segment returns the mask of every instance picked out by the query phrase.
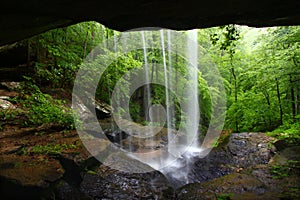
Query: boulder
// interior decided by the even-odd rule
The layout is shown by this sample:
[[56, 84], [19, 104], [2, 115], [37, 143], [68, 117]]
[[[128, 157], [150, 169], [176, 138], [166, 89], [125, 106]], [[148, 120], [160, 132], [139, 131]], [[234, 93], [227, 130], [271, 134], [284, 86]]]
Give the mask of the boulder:
[[[173, 198], [173, 190], [166, 179], [163, 174], [138, 161], [132, 159], [128, 157], [123, 159], [121, 155], [111, 154], [106, 161], [106, 165], [102, 165], [92, 170], [82, 170], [81, 180], [79, 185], [75, 185], [69, 182], [63, 182], [57, 190], [57, 196], [61, 199], [134, 199], [169, 199]], [[107, 166], [118, 165], [116, 168], [124, 169], [124, 171], [115, 169]], [[149, 172], [143, 173], [143, 168], [147, 168]]]
[[[272, 155], [275, 150], [271, 143], [274, 139], [268, 136], [264, 133], [234, 133], [230, 135], [229, 142], [218, 147], [212, 149], [210, 153], [205, 157], [201, 159], [201, 151], [199, 154], [200, 158], [196, 155], [187, 159], [183, 158], [179, 159], [180, 165], [182, 169], [178, 168], [174, 171], [171, 170], [167, 172], [167, 176], [170, 181], [175, 187], [179, 187], [187, 183], [199, 182], [203, 182], [211, 180], [234, 172], [239, 172], [251, 166], [263, 164], [268, 164], [269, 160], [271, 159]], [[177, 171], [183, 171], [187, 169], [189, 169], [187, 173], [183, 174], [181, 179], [175, 178], [179, 176]]]
[[196, 183], [187, 185], [177, 190], [177, 197], [179, 200], [188, 199], [201, 199], [205, 200], [218, 199], [229, 199], [244, 200], [249, 199], [247, 200], [254, 199], [259, 200], [270, 199], [279, 200], [278, 193], [273, 193], [267, 192], [267, 188], [262, 182], [255, 178], [249, 175], [236, 173], [231, 174], [227, 175], [220, 178], [203, 183]]
[[63, 176], [64, 170], [61, 166], [57, 160], [51, 159], [46, 162], [42, 159], [46, 159], [41, 156], [39, 160], [26, 155], [21, 156], [13, 155], [15, 154], [6, 155], [0, 154], [0, 190], [1, 198], [6, 199], [15, 199], [26, 198], [37, 199], [41, 197], [51, 197], [51, 187]]

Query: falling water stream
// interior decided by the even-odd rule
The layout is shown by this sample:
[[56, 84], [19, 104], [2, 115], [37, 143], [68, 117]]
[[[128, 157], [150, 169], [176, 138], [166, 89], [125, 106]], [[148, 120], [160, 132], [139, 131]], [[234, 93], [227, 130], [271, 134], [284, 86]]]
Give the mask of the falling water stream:
[[[189, 181], [188, 175], [191, 156], [197, 155], [202, 151], [198, 143], [199, 129], [198, 131], [199, 123], [198, 78], [198, 53], [197, 30], [192, 30], [187, 32], [186, 43], [186, 51], [185, 53], [188, 78], [186, 82], [186, 89], [183, 90], [185, 95], [186, 101], [182, 108], [186, 114], [186, 122], [187, 126], [183, 129], [186, 138], [176, 139], [173, 134], [174, 126], [172, 126], [172, 121], [175, 116], [174, 103], [170, 97], [170, 89], [175, 82], [172, 70], [172, 49], [171, 32], [169, 31], [159, 30], [159, 38], [161, 47], [163, 74], [163, 82], [165, 89], [165, 107], [160, 107], [151, 104], [151, 94], [150, 85], [151, 84], [146, 84], [144, 103], [144, 113], [146, 113], [145, 119], [152, 121], [155, 119], [159, 118], [158, 114], [159, 112], [154, 113], [154, 109], [165, 109], [165, 120], [167, 131], [168, 142], [166, 151], [162, 159], [156, 159], [146, 154], [138, 159], [165, 174], [176, 186], [188, 183]], [[147, 47], [148, 38], [144, 31], [141, 31], [145, 71], [145, 82], [149, 83], [149, 78], [150, 70], [148, 66]], [[168, 56], [166, 56], [166, 45], [167, 47]], [[167, 40], [165, 40], [165, 32], [167, 36]]]
[[149, 76], [149, 69], [148, 64], [147, 51], [146, 44], [145, 33], [146, 32], [142, 31], [141, 32], [143, 47], [144, 62], [145, 70], [145, 79], [146, 83], [145, 88], [145, 92], [146, 96], [144, 98], [144, 106], [145, 120], [149, 121], [149, 115], [148, 113], [149, 107], [151, 103], [151, 95], [150, 91]]
[[[167, 68], [165, 51], [165, 47], [164, 42], [165, 44], [164, 37], [164, 31], [162, 30], [160, 30], [160, 35], [162, 51], [163, 60], [164, 72], [165, 89], [166, 101], [166, 118], [168, 130], [167, 129], [168, 141], [168, 152], [172, 152], [174, 147], [174, 146], [171, 141], [172, 141], [171, 128], [171, 121], [170, 104], [170, 100], [168, 84], [169, 85], [168, 73]], [[169, 48], [169, 45], [168, 46]], [[170, 60], [169, 61], [170, 63]]]
[[199, 146], [198, 141], [196, 136], [198, 135], [199, 117], [199, 113], [198, 84], [198, 69], [197, 71], [198, 63], [198, 49], [197, 34], [197, 30], [195, 29], [193, 30], [188, 31], [187, 42], [187, 48], [188, 70], [190, 78], [189, 81], [191, 81], [191, 85], [188, 90], [188, 94], [189, 99], [187, 115], [190, 116], [187, 118], [191, 121], [190, 122], [189, 126], [187, 126], [187, 144], [192, 144], [191, 147], [196, 148], [200, 147]]

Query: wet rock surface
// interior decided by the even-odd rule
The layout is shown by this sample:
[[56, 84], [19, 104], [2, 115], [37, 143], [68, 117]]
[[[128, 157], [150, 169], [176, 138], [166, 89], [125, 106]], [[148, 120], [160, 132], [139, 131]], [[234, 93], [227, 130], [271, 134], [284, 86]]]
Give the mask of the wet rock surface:
[[233, 173], [226, 176], [221, 177], [221, 178], [210, 181], [204, 183], [190, 184], [178, 190], [178, 199], [216, 199], [218, 194], [231, 194], [229, 193], [239, 194], [247, 192], [250, 193], [256, 193], [257, 195], [261, 195], [267, 190], [263, 183], [256, 179], [251, 176], [244, 174]]
[[51, 192], [57, 180], [61, 179], [65, 171], [57, 160], [52, 159], [48, 159], [44, 156], [38, 156], [34, 157], [30, 156], [19, 156], [14, 154], [8, 153], [10, 154], [0, 154], [0, 195], [1, 199], [19, 199], [25, 197], [36, 199], [40, 198], [42, 196], [48, 196]]
[[[15, 125], [11, 126], [5, 125], [0, 138], [0, 195], [1, 199], [17, 199], [24, 198], [39, 199], [43, 198], [48, 199], [146, 199], [172, 199], [173, 191], [163, 174], [136, 160], [127, 158], [121, 161], [119, 156], [112, 154], [107, 158], [107, 162], [111, 164], [118, 164], [120, 168], [127, 169], [127, 173], [107, 167], [90, 155], [82, 145], [78, 136], [75, 132], [68, 133], [51, 131], [49, 135], [44, 128], [41, 133], [36, 129], [28, 131]], [[107, 150], [111, 144], [104, 142], [99, 150]], [[47, 148], [47, 152], [43, 152], [45, 147], [50, 148], [60, 148], [58, 153]], [[141, 169], [147, 169], [150, 173], [139, 173]]]
[[288, 147], [279, 152], [272, 144], [274, 139], [265, 135], [264, 133], [241, 133], [231, 135], [228, 143], [220, 147], [213, 149], [211, 153], [203, 159], [196, 159], [188, 178], [191, 183], [183, 186], [176, 191], [176, 195], [177, 199], [252, 199], [300, 199], [300, 189], [299, 185], [300, 181], [299, 171], [300, 165], [300, 159], [299, 154], [300, 150], [300, 146]]
[[199, 183], [191, 183], [176, 190], [176, 199], [214, 199], [251, 200], [257, 199], [261, 200], [294, 199], [299, 199], [300, 195], [300, 190], [299, 185], [300, 179], [298, 170], [299, 166], [295, 168], [291, 170], [289, 176], [276, 177], [274, 173], [272, 173], [272, 165], [268, 164], [269, 165], [262, 165], [252, 166], [239, 172], [235, 172], [212, 180]]
[[[299, 167], [299, 147], [291, 147], [277, 143], [278, 149], [273, 145], [274, 139], [263, 133], [247, 133], [231, 134], [227, 142], [212, 150], [206, 157], [202, 158], [197, 154], [186, 159], [185, 155], [181, 158], [179, 167], [171, 169], [164, 174], [151, 168], [147, 165], [128, 157], [125, 153], [116, 152], [108, 154], [103, 164], [91, 155], [85, 148], [76, 131], [65, 132], [50, 124], [34, 128], [24, 128], [18, 122], [2, 124], [2, 130], [0, 134], [0, 199], [18, 199], [22, 198], [43, 199], [215, 199], [219, 198], [236, 199], [299, 199], [299, 172], [295, 172]], [[114, 148], [121, 148], [116, 144], [123, 145], [133, 136], [124, 134], [119, 131], [113, 132], [110, 123], [110, 119], [105, 119], [104, 130], [100, 133], [96, 125], [90, 124], [89, 129], [84, 129], [91, 137], [85, 140], [90, 146], [95, 146], [97, 153], [108, 152]], [[145, 139], [134, 142], [144, 144], [131, 151], [148, 151], [155, 153], [156, 148], [161, 148], [167, 144], [166, 130], [162, 129], [152, 142]]]
[[[57, 189], [56, 192], [56, 196], [60, 199], [168, 199], [173, 198], [174, 191], [173, 190], [166, 179], [163, 174], [150, 168], [148, 173], [138, 173], [142, 170], [139, 168], [148, 168], [150, 167], [135, 160], [131, 160], [131, 163], [129, 157], [121, 161], [119, 156], [117, 156], [120, 167], [126, 171], [120, 171], [99, 163], [95, 159], [93, 163], [88, 159], [78, 164], [69, 159], [68, 158], [69, 166], [66, 166], [66, 157], [63, 164], [61, 157], [60, 159], [61, 164], [67, 170], [64, 174], [63, 181]], [[114, 155], [110, 155], [107, 160], [115, 160]], [[71, 172], [72, 176], [67, 176], [65, 175]], [[108, 164], [112, 165], [112, 161]], [[87, 163], [91, 165], [89, 167]]]
[[[63, 182], [57, 190], [56, 195], [58, 199], [173, 199], [173, 190], [165, 185], [167, 185], [165, 179], [162, 174], [155, 172], [147, 174], [128, 174], [114, 171], [112, 175], [108, 172], [108, 175], [100, 174], [100, 172], [94, 173], [89, 172], [83, 174], [83, 179], [79, 187], [75, 188], [71, 186], [67, 183]], [[157, 184], [154, 180], [158, 180]]]
[[95, 174], [86, 173], [81, 184], [80, 189], [85, 195], [89, 196], [94, 199], [167, 199], [172, 198], [173, 194], [173, 189], [169, 185], [165, 177], [161, 173], [157, 171], [153, 171], [148, 173], [140, 174], [142, 173], [128, 173], [112, 170], [104, 166], [100, 167]]
[[[228, 143], [223, 144], [218, 147], [212, 149], [210, 153], [205, 157], [201, 159], [201, 152], [199, 155], [200, 157], [195, 156], [188, 159], [186, 163], [186, 159], [182, 159], [182, 168], [189, 168], [189, 172], [185, 176], [187, 178], [177, 180], [173, 178], [174, 174], [173, 172], [167, 174], [169, 179], [175, 187], [181, 186], [187, 183], [198, 182], [202, 182], [214, 179], [228, 174], [233, 172], [240, 171], [251, 166], [262, 164], [267, 164], [274, 153], [275, 149], [271, 143], [275, 139], [268, 136], [263, 133], [235, 133], [230, 135]], [[182, 171], [179, 167], [178, 172]]]

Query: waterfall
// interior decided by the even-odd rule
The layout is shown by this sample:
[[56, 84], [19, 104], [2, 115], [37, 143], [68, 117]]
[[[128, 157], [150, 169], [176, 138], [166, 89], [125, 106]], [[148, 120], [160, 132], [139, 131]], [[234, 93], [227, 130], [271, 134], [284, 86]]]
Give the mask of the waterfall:
[[[165, 47], [164, 42], [165, 44], [164, 37], [164, 31], [162, 30], [160, 30], [160, 35], [162, 51], [163, 60], [164, 74], [165, 87], [166, 103], [165, 101], [166, 107], [166, 114], [167, 128], [168, 146], [168, 152], [171, 153], [173, 152], [174, 145], [172, 143], [173, 137], [172, 139], [171, 130], [171, 123], [170, 106], [170, 101], [169, 90], [168, 86], [169, 86], [168, 72], [167, 68], [165, 51]], [[168, 48], [170, 45], [168, 42]], [[169, 40], [167, 41], [169, 42]], [[170, 60], [169, 61], [170, 63]]]
[[[167, 74], [169, 78], [168, 79], [168, 86], [170, 86], [174, 84], [175, 83], [174, 79], [175, 77], [173, 74], [174, 71], [172, 65], [172, 45], [171, 31], [169, 30], [167, 30], [167, 34], [168, 52], [168, 69], [169, 73]], [[167, 95], [169, 96], [168, 100], [172, 103], [168, 105], [168, 108], [167, 108], [169, 112], [168, 117], [168, 128], [169, 128], [175, 129], [175, 101], [174, 96], [171, 100], [171, 97], [168, 91]], [[175, 152], [176, 145], [173, 144], [175, 143], [169, 142], [168, 147], [168, 153]], [[168, 141], [172, 141], [172, 137], [169, 129], [168, 132]]]
[[[151, 113], [153, 107], [151, 105], [151, 94], [149, 76], [149, 68], [148, 63], [146, 43], [148, 38], [147, 37], [147, 33], [146, 35], [145, 31], [141, 31], [142, 41], [143, 51], [144, 61], [145, 73], [144, 73], [146, 85], [144, 86], [144, 90], [143, 95], [144, 95], [143, 99], [144, 111], [144, 117], [146, 122], [152, 121], [152, 111]], [[147, 153], [145, 154], [143, 154], [143, 159], [142, 157], [143, 162], [148, 163], [153, 166], [153, 165], [157, 165], [157, 162], [153, 163], [152, 159], [151, 155], [150, 157]], [[150, 128], [148, 130], [152, 136], [153, 132], [153, 128], [151, 128], [151, 122], [150, 124]], [[140, 142], [139, 145], [140, 147]]]
[[[137, 143], [139, 149], [128, 154], [163, 173], [172, 181], [176, 180], [176, 185], [185, 184], [189, 182], [188, 175], [190, 171], [190, 164], [192, 157], [200, 153], [201, 150], [198, 144], [199, 111], [198, 92], [198, 53], [197, 30], [188, 31], [186, 34], [174, 34], [173, 39], [171, 30], [161, 30], [159, 31], [142, 31], [138, 32], [140, 39], [142, 54], [140, 59], [143, 63], [143, 67], [138, 77], [142, 82], [137, 84], [133, 81], [133, 87], [137, 85], [143, 89], [142, 100], [144, 119], [148, 124], [136, 128], [128, 126], [131, 130], [119, 128], [124, 131], [135, 132], [139, 134], [129, 138], [131, 143], [133, 137], [138, 138]], [[177, 44], [181, 45], [179, 54], [183, 57], [179, 66], [176, 58], [176, 67], [182, 70], [178, 76], [172, 73], [175, 72], [172, 60], [172, 48]], [[153, 94], [157, 95], [155, 91], [156, 87], [150, 88], [150, 83], [158, 84], [165, 88], [159, 92], [164, 92], [165, 98], [165, 102], [155, 101], [155, 96], [151, 96], [151, 89], [154, 89]], [[156, 135], [163, 126], [165, 127], [163, 135], [166, 139], [163, 147], [161, 147], [161, 143], [157, 143]], [[114, 31], [113, 49], [117, 55], [117, 43], [116, 34]], [[176, 97], [180, 105], [181, 113], [175, 112]], [[155, 57], [155, 65], [152, 60], [152, 69], [149, 65], [149, 59]], [[120, 101], [116, 95], [115, 100]], [[175, 117], [180, 117], [177, 122]], [[126, 44], [130, 41], [126, 38]], [[158, 99], [164, 98], [159, 95]], [[177, 49], [174, 53], [178, 54]], [[174, 124], [179, 122], [183, 124]], [[150, 145], [160, 145], [160, 146], [152, 146]], [[153, 77], [155, 73], [156, 78]], [[157, 127], [158, 123], [160, 127]], [[179, 125], [179, 128], [175, 128]]]
[[[187, 125], [183, 130], [186, 139], [175, 140], [172, 131], [176, 127], [172, 125], [172, 121], [175, 115], [174, 99], [171, 99], [169, 92], [173, 85], [175, 76], [172, 76], [172, 50], [171, 32], [169, 31], [160, 30], [158, 36], [159, 36], [160, 46], [162, 57], [163, 71], [161, 79], [165, 88], [165, 105], [164, 109], [161, 105], [152, 105], [151, 102], [150, 86], [147, 83], [144, 91], [144, 105], [145, 119], [150, 119], [149, 129], [146, 130], [153, 132], [152, 123], [157, 119], [162, 115], [160, 110], [165, 110], [165, 117], [167, 132], [167, 152], [164, 153], [164, 160], [158, 159], [152, 159], [145, 154], [144, 157], [139, 159], [148, 164], [156, 169], [165, 172], [188, 184], [189, 158], [193, 155], [199, 153], [201, 150], [198, 143], [199, 110], [198, 93], [198, 53], [197, 30], [192, 30], [187, 32], [186, 43], [186, 50], [185, 55], [186, 59], [187, 77], [186, 81], [187, 88], [182, 90], [185, 96], [183, 101], [183, 108], [185, 117], [185, 121]], [[149, 70], [147, 54], [147, 46], [149, 46], [146, 33], [147, 32], [141, 31], [144, 60], [145, 78], [145, 82], [149, 83]], [[181, 168], [185, 166], [186, 170], [179, 173], [177, 171], [175, 175], [169, 171], [177, 168]], [[167, 162], [173, 159], [183, 154], [184, 158], [174, 162]], [[167, 33], [167, 39], [165, 42], [165, 33]], [[166, 51], [168, 54], [168, 66], [167, 63], [167, 58]], [[166, 41], [168, 45], [164, 45]], [[165, 165], [169, 165], [166, 168]]]
[[[164, 37], [164, 31], [162, 30], [160, 30], [160, 37], [162, 49], [163, 62], [164, 70], [165, 89], [166, 97], [166, 103], [167, 117], [169, 117], [169, 110], [168, 112], [169, 104], [169, 100], [168, 83], [168, 77], [167, 68], [165, 52]], [[169, 119], [167, 119], [168, 125], [167, 127], [169, 128], [170, 127], [169, 124]]]
[[146, 121], [149, 121], [149, 109], [151, 102], [150, 86], [149, 75], [149, 71], [147, 55], [146, 41], [145, 36], [145, 32], [143, 31], [141, 31], [142, 40], [143, 48], [144, 61], [145, 69], [145, 80], [146, 84], [144, 92], [144, 110], [145, 116], [144, 116]]
[[[105, 137], [99, 139], [99, 145], [91, 145], [86, 130], [102, 130], [98, 123], [98, 119], [94, 117], [80, 118], [86, 123], [79, 134], [83, 142], [92, 155], [96, 155], [98, 160], [104, 164], [108, 163], [111, 168], [132, 172], [132, 168], [123, 167], [117, 158], [108, 156], [121, 156], [121, 160], [129, 157], [128, 162], [132, 162], [132, 158], [136, 159], [150, 167], [141, 166], [138, 173], [148, 172], [154, 169], [160, 171], [166, 175], [176, 188], [191, 181], [189, 177], [192, 171], [192, 164], [196, 157], [200, 158], [206, 156], [212, 148], [213, 142], [218, 138], [219, 134], [215, 127], [223, 127], [225, 114], [222, 110], [226, 105], [225, 98], [215, 95], [211, 95], [212, 117], [213, 122], [209, 124], [208, 130], [203, 140], [203, 150], [198, 143], [200, 132], [200, 111], [198, 83], [200, 77], [203, 81], [203, 87], [211, 92], [210, 88], [219, 88], [221, 96], [226, 94], [223, 87], [223, 83], [213, 62], [209, 62], [205, 59], [198, 60], [198, 54], [197, 29], [185, 32], [177, 32], [168, 30], [150, 31], [143, 30], [120, 33], [114, 32], [113, 40], [102, 42], [105, 50], [99, 59], [95, 60], [87, 59], [86, 64], [78, 73], [73, 91], [75, 97], [84, 98], [79, 102], [89, 102], [91, 99], [85, 99], [86, 89], [94, 96], [101, 77], [109, 66], [119, 65], [119, 62], [115, 62], [119, 57], [126, 58], [126, 54], [129, 53], [130, 62], [126, 63], [124, 71], [118, 66], [121, 72], [111, 94], [113, 124], [120, 130], [120, 144], [125, 148], [119, 148], [118, 144], [110, 145], [107, 151], [99, 153], [97, 147], [101, 146], [100, 141], [106, 141]], [[135, 122], [132, 118], [131, 113], [143, 113]], [[73, 105], [77, 105], [77, 98], [73, 98]], [[200, 74], [197, 67], [205, 69]], [[147, 123], [138, 124], [142, 120]], [[144, 93], [138, 93], [142, 88]], [[129, 107], [133, 105], [137, 107]]]
[[198, 49], [197, 30], [195, 29], [193, 30], [187, 31], [188, 35], [187, 36], [187, 53], [186, 53], [188, 64], [188, 70], [190, 85], [190, 87], [188, 87], [187, 96], [189, 97], [188, 102], [187, 114], [189, 123], [188, 122], [187, 131], [187, 144], [193, 144], [189, 147], [196, 148], [199, 146], [198, 141], [198, 135], [199, 115], [199, 111], [198, 88]]

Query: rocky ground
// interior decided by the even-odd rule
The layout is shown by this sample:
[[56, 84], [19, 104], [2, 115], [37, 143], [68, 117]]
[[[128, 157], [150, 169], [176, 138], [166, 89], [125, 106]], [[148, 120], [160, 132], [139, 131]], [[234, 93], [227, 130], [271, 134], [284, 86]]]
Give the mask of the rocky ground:
[[211, 153], [203, 159], [196, 159], [194, 163], [193, 168], [189, 174], [191, 180], [196, 182], [189, 184], [177, 189], [177, 199], [252, 199], [300, 199], [300, 175], [299, 171], [300, 165], [300, 146], [286, 147], [279, 151], [279, 147], [276, 148], [278, 142], [262, 133], [237, 133], [231, 135], [228, 143], [224, 144], [217, 148], [213, 149]]
[[[263, 133], [234, 133], [220, 145], [212, 150], [209, 155], [204, 158], [194, 157], [189, 160], [187, 177], [189, 183], [185, 184], [182, 180], [177, 180], [171, 172], [164, 174], [154, 170], [146, 174], [123, 172], [108, 168], [92, 157], [83, 145], [76, 131], [65, 131], [53, 124], [47, 124], [37, 127], [22, 127], [22, 115], [17, 120], [5, 121], [1, 120], [0, 143], [0, 199], [18, 199], [22, 198], [41, 199], [250, 199], [300, 199], [300, 179], [299, 172], [300, 146], [290, 146], [281, 141], [277, 141]], [[0, 96], [7, 96], [1, 100], [1, 112], [7, 112], [7, 109], [17, 109], [19, 105], [14, 105], [10, 103], [8, 98], [18, 94], [3, 90]], [[144, 164], [132, 159], [132, 162], [122, 162], [129, 168], [133, 169]], [[187, 170], [187, 166], [183, 165], [175, 174]], [[103, 151], [111, 145], [106, 143], [102, 147]]]

